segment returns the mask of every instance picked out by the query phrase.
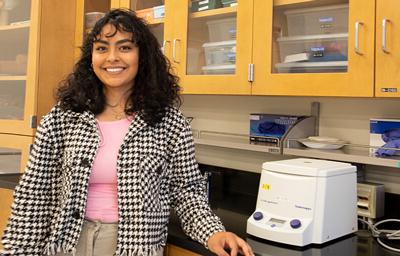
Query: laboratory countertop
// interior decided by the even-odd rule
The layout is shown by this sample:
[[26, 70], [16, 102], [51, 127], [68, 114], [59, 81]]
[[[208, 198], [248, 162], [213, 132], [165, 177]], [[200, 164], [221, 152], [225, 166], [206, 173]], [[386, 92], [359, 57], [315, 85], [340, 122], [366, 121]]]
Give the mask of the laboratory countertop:
[[0, 173], [0, 188], [10, 189], [14, 189], [18, 182], [20, 177], [20, 174], [18, 173], [11, 173], [13, 174], [5, 173]]
[[[322, 245], [314, 245], [301, 248], [272, 242], [260, 239], [246, 234], [246, 223], [248, 216], [240, 214], [230, 210], [215, 209], [215, 211], [220, 217], [224, 223], [228, 231], [234, 232], [247, 241], [251, 246], [256, 256], [399, 256], [400, 254], [386, 249], [377, 243], [376, 239], [372, 237], [369, 231], [364, 230], [360, 230], [354, 234], [349, 235]], [[177, 218], [173, 216], [169, 228], [169, 232], [168, 243], [187, 249], [200, 255], [209, 256], [214, 255], [203, 247], [203, 246], [187, 237], [181, 229]], [[395, 244], [390, 244], [394, 247], [399, 248], [399, 243]]]
[[[289, 246], [271, 242], [253, 237], [246, 234], [246, 225], [247, 219], [251, 214], [255, 208], [256, 200], [256, 193], [258, 185], [258, 174], [243, 174], [233, 171], [213, 171], [212, 178], [209, 184], [210, 190], [210, 203], [213, 210], [221, 219], [228, 230], [235, 233], [246, 240], [252, 247], [256, 256], [353, 256], [400, 256], [400, 254], [386, 249], [377, 243], [376, 239], [372, 237], [368, 231], [361, 230], [352, 235], [341, 238], [323, 245], [310, 246], [303, 248]], [[185, 235], [180, 227], [179, 221], [176, 215], [172, 213], [169, 228], [168, 243], [187, 249], [201, 255], [208, 256], [214, 255], [203, 247], [202, 245], [192, 240]], [[19, 180], [19, 174], [0, 174], [0, 188], [13, 189]], [[398, 248], [400, 243], [393, 242], [391, 245]], [[240, 186], [240, 184], [246, 184], [246, 186]]]

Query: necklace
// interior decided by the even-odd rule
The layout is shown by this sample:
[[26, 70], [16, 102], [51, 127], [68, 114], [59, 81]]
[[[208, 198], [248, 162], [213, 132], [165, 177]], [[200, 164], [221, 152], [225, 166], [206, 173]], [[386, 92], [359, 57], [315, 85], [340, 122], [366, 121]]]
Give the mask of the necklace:
[[124, 110], [120, 111], [115, 110], [114, 108], [110, 107], [109, 109], [111, 110], [113, 117], [116, 120], [120, 120], [124, 118], [125, 116], [125, 112]]
[[119, 102], [115, 103], [117, 104], [111, 104], [107, 102], [105, 102], [105, 106], [106, 105], [112, 108], [118, 107], [117, 106], [121, 103]]

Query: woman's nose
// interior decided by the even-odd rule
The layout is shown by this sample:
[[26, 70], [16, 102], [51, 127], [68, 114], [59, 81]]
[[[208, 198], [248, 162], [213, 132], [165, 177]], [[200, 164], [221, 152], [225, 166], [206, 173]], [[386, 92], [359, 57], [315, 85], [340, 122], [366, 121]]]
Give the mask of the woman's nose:
[[114, 49], [110, 49], [109, 53], [107, 57], [107, 61], [112, 62], [117, 61], [119, 60], [119, 56], [117, 51]]

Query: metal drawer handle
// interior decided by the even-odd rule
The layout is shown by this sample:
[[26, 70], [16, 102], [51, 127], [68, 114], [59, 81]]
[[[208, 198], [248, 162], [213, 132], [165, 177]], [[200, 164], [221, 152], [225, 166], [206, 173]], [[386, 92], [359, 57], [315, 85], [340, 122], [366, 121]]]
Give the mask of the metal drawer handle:
[[357, 54], [362, 55], [364, 54], [360, 51], [359, 46], [359, 31], [360, 25], [363, 25], [363, 23], [358, 21], [355, 24], [355, 47], [354, 49]]
[[388, 23], [391, 21], [387, 19], [383, 19], [382, 22], [382, 51], [385, 53], [389, 53], [389, 51], [387, 47], [387, 42], [386, 38], [387, 34], [387, 23]]
[[175, 38], [173, 41], [173, 54], [172, 58], [173, 56], [173, 61], [177, 63], [179, 63], [178, 59], [177, 61], [176, 52], [176, 45], [177, 41], [182, 41], [179, 39]]

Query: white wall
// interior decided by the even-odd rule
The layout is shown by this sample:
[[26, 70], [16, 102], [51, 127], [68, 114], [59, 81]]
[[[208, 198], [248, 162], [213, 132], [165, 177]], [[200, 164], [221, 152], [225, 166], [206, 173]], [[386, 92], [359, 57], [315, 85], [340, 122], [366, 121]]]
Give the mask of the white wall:
[[[334, 137], [349, 141], [355, 144], [369, 144], [369, 118], [400, 118], [400, 99], [371, 99], [357, 98], [289, 97], [242, 96], [185, 95], [183, 98], [184, 102], [182, 109], [185, 115], [194, 117], [192, 124], [192, 129], [244, 134], [249, 134], [249, 113], [293, 114], [298, 115], [310, 115], [311, 104], [314, 100], [320, 102], [320, 116], [319, 135], [324, 136]], [[281, 159], [286, 157], [257, 152], [253, 152], [234, 149], [219, 148], [210, 146], [196, 145], [196, 152], [199, 162], [214, 165], [256, 172], [260, 172], [262, 162], [270, 160]], [[394, 168], [386, 168], [374, 166], [367, 166], [366, 178], [370, 181], [385, 183], [386, 191], [400, 194], [400, 169]]]

